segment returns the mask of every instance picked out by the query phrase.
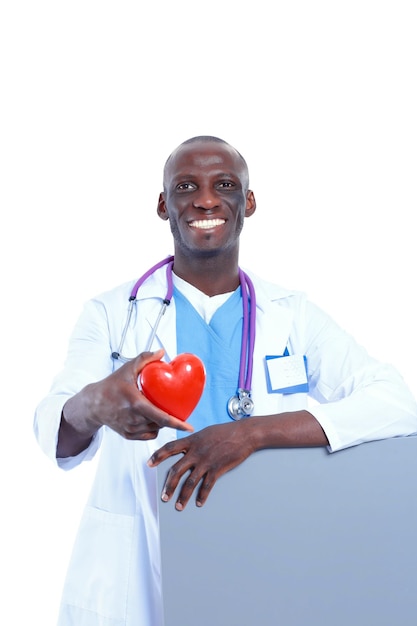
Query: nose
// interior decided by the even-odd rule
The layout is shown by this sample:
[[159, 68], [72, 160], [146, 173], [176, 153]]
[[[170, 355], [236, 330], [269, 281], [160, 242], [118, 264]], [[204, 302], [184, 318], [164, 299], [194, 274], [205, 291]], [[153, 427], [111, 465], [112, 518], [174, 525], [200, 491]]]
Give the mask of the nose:
[[218, 197], [214, 189], [210, 187], [200, 187], [195, 194], [193, 198], [193, 207], [207, 210], [211, 210], [219, 205]]

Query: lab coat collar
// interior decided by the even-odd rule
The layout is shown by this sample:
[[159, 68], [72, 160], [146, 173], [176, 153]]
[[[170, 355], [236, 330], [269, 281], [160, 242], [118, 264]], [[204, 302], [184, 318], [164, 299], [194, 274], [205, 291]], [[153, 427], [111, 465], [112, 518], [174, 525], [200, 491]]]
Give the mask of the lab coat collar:
[[255, 287], [257, 306], [259, 309], [264, 310], [264, 307], [268, 307], [269, 303], [279, 300], [297, 296], [300, 292], [294, 290], [290, 290], [276, 284], [264, 280], [249, 270], [244, 269], [253, 282]]
[[[297, 295], [299, 291], [290, 290], [270, 282], [264, 280], [260, 278], [250, 270], [244, 269], [254, 283], [256, 290], [257, 305], [262, 309], [265, 302], [269, 302]], [[166, 267], [164, 266], [156, 271], [139, 289], [136, 299], [139, 301], [151, 298], [156, 299], [164, 298], [167, 290]]]
[[[257, 331], [256, 350], [266, 351], [265, 354], [273, 348], [270, 344], [271, 331], [273, 331], [275, 350], [284, 351], [291, 329], [293, 314], [287, 306], [277, 306], [277, 301], [296, 296], [298, 292], [289, 290], [261, 279], [250, 271], [245, 270], [254, 283], [257, 306]], [[144, 316], [148, 323], [150, 332], [154, 325], [161, 307], [162, 300], [167, 292], [166, 267], [158, 269], [142, 286], [137, 293], [137, 301], [144, 302]], [[152, 349], [155, 350], [160, 347], [164, 348], [166, 360], [171, 360], [177, 354], [176, 335], [175, 301], [173, 298], [160, 322]], [[265, 319], [269, 320], [265, 328]]]
[[158, 300], [165, 298], [167, 290], [167, 280], [166, 276], [167, 266], [163, 266], [154, 272], [143, 284], [139, 289], [136, 296], [136, 301], [141, 301], [152, 298]]

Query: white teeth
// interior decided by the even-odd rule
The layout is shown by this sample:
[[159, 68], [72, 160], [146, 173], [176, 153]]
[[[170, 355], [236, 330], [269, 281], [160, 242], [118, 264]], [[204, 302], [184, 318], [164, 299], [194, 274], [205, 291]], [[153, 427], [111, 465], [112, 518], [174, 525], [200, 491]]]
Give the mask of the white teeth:
[[225, 223], [225, 219], [214, 219], [196, 220], [191, 222], [190, 221], [190, 226], [201, 229], [209, 229], [214, 227], [219, 226]]

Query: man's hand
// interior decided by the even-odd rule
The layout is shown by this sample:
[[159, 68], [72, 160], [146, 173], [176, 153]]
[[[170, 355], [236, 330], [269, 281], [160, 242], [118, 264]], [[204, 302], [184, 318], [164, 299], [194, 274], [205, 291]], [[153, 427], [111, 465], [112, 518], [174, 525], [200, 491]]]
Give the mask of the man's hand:
[[64, 406], [61, 422], [57, 450], [57, 456], [61, 458], [74, 455], [86, 448], [94, 435], [101, 426], [106, 425], [126, 439], [133, 440], [150, 440], [156, 438], [161, 427], [169, 427], [190, 432], [194, 431], [191, 425], [164, 412], [148, 401], [138, 387], [138, 377], [144, 366], [148, 363], [162, 358], [164, 351], [160, 350], [154, 353], [143, 353], [117, 370], [101, 381], [88, 385], [77, 394], [68, 400]]
[[210, 426], [187, 437], [168, 443], [155, 452], [149, 460], [148, 465], [152, 468], [173, 455], [183, 454], [182, 458], [172, 465], [168, 473], [162, 493], [162, 500], [167, 501], [171, 499], [181, 480], [183, 479], [176, 502], [176, 509], [180, 511], [185, 507], [194, 491], [196, 491], [196, 505], [201, 506], [205, 503], [210, 492], [219, 477], [240, 464], [255, 451], [268, 448], [309, 447], [324, 446], [328, 445], [328, 440], [319, 422], [306, 410], [246, 418], [239, 421]]
[[154, 467], [168, 458], [182, 453], [183, 457], [172, 465], [168, 473], [162, 493], [162, 500], [169, 501], [183, 478], [175, 506], [180, 512], [187, 504], [194, 491], [197, 490], [196, 497], [196, 505], [201, 506], [205, 503], [211, 490], [218, 478], [244, 461], [254, 450], [246, 431], [244, 420], [241, 421], [210, 426], [190, 436], [168, 443], [155, 452], [148, 462], [149, 467]]

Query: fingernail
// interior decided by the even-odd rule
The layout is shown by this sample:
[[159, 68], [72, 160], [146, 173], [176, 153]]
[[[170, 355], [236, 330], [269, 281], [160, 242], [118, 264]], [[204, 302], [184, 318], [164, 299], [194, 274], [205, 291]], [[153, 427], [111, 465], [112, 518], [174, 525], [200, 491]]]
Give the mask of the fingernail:
[[176, 510], [181, 511], [183, 510], [183, 504], [181, 502], [177, 502], [175, 506]]
[[168, 497], [167, 493], [164, 491], [163, 490], [161, 497], [162, 501], [167, 502], [169, 498]]

